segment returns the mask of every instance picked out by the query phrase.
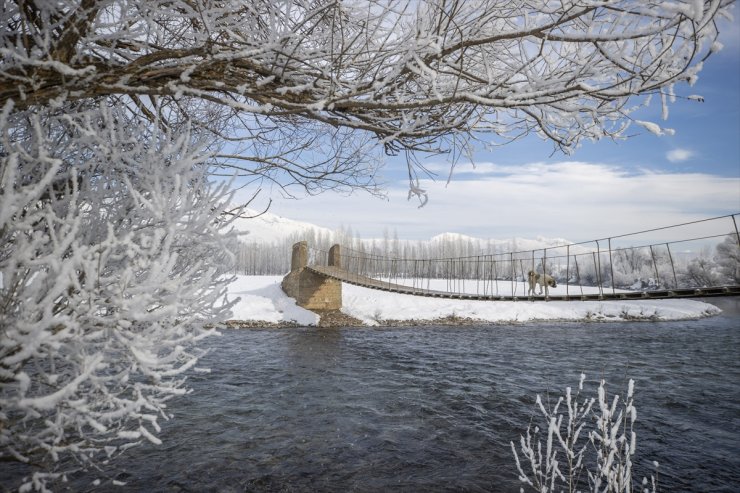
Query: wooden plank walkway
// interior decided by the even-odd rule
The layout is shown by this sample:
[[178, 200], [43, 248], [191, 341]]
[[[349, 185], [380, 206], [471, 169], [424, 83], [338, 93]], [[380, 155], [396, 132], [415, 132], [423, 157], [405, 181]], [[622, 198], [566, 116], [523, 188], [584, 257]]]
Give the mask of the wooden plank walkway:
[[417, 296], [445, 298], [450, 299], [495, 301], [567, 301], [663, 299], [719, 297], [740, 295], [740, 285], [699, 288], [657, 290], [650, 291], [614, 292], [606, 292], [602, 294], [535, 296], [526, 296], [484, 295], [465, 293], [455, 293], [443, 291], [425, 289], [383, 281], [352, 273], [340, 268], [332, 266], [307, 266], [306, 268], [317, 274], [351, 284], [367, 288]]

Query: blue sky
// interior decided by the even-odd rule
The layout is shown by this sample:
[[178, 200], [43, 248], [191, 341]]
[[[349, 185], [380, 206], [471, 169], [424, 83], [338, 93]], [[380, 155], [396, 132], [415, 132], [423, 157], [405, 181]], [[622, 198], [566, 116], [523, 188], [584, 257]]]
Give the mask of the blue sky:
[[430, 202], [421, 209], [407, 198], [404, 162], [389, 160], [382, 172], [387, 184], [387, 200], [378, 199], [360, 191], [349, 196], [331, 193], [295, 200], [273, 194], [272, 213], [330, 228], [350, 226], [364, 238], [382, 237], [384, 230], [396, 231], [401, 239], [425, 239], [444, 232], [455, 232], [483, 238], [556, 237], [578, 242], [715, 216], [740, 212], [740, 19], [731, 24], [725, 23], [721, 38], [724, 49], [707, 61], [695, 86], [680, 85], [675, 88], [678, 95], [700, 94], [706, 99], [704, 103], [680, 98], [671, 106], [668, 121], [661, 121], [659, 100], [634, 116], [675, 130], [675, 135], [657, 137], [635, 124], [630, 127], [628, 140], [585, 143], [571, 156], [553, 152], [552, 145], [533, 135], [490, 152], [482, 151], [475, 154], [476, 167], [464, 162], [459, 163], [451, 183], [446, 183], [449, 166], [442, 156], [424, 160], [425, 165], [439, 172], [437, 181], [425, 180], [421, 185], [429, 191]]

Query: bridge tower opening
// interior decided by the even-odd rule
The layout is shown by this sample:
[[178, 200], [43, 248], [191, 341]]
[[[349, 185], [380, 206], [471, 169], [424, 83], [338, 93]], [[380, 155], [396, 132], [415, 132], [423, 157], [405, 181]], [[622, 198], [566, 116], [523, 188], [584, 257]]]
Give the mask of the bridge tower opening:
[[[342, 306], [342, 282], [338, 280], [319, 275], [306, 268], [308, 264], [308, 246], [306, 241], [301, 241], [292, 246], [291, 271], [284, 278], [281, 285], [284, 292], [295, 299], [298, 305], [308, 310], [317, 311], [339, 310]], [[341, 252], [339, 244], [331, 247], [328, 257], [328, 265], [341, 268]]]

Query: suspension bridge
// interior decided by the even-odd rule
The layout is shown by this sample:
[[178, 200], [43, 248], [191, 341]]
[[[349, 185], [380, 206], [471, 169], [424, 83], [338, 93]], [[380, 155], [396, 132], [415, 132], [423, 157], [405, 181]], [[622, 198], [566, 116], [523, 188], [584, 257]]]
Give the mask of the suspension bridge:
[[[335, 245], [326, 251], [301, 242], [293, 246], [291, 268], [282, 285], [285, 292], [296, 299], [299, 305], [309, 309], [328, 310], [341, 308], [341, 284], [345, 283], [407, 295], [470, 300], [509, 301], [566, 301], [701, 298], [740, 295], [740, 235], [737, 224], [738, 214], [723, 216], [577, 243], [559, 244], [526, 251], [488, 252], [479, 255], [436, 258], [412, 258], [380, 255], [370, 250]], [[530, 284], [530, 277], [538, 275], [550, 281], [535, 285]]]

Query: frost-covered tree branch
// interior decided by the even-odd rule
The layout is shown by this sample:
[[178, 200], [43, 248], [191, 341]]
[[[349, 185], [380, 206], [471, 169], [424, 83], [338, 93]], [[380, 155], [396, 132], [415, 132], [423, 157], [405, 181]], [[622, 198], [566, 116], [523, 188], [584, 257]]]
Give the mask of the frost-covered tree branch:
[[[716, 19], [728, 15], [733, 0], [617, 1], [570, 0], [556, 3], [490, 0], [441, 0], [261, 1], [245, 2], [83, 0], [48, 3], [5, 1], [2, 13], [5, 24], [0, 40], [0, 104], [12, 99], [18, 109], [114, 95], [132, 100], [131, 108], [150, 118], [156, 105], [185, 106], [192, 100], [211, 102], [228, 110], [220, 115], [230, 122], [230, 137], [253, 139], [260, 129], [309, 129], [313, 136], [342, 135], [338, 127], [366, 132], [391, 153], [407, 150], [447, 152], [481, 132], [493, 133], [505, 142], [534, 131], [567, 152], [583, 140], [620, 136], [631, 121], [630, 114], [653, 95], [660, 97], [666, 117], [675, 82], [694, 82], [705, 58], [720, 47]], [[362, 166], [339, 146], [324, 143], [323, 152], [331, 148], [335, 165], [324, 164], [312, 184], [342, 173], [343, 167]], [[292, 157], [264, 161], [266, 165], [296, 171], [295, 162], [310, 159], [308, 153], [289, 153]], [[224, 131], [207, 115], [192, 120], [214, 131]], [[354, 175], [345, 184], [373, 187]], [[662, 132], [653, 122], [641, 122], [649, 131]]]

